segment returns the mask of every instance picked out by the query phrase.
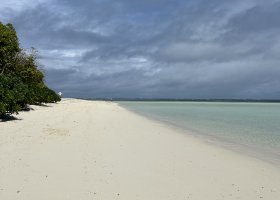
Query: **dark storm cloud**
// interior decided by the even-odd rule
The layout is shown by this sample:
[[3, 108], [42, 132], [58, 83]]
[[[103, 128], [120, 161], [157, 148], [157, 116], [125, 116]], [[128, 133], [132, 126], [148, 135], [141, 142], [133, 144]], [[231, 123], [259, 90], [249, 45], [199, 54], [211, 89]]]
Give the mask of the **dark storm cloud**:
[[280, 29], [280, 19], [279, 21], [280, 15], [280, 2], [272, 3], [268, 3], [265, 5], [261, 5], [263, 6], [258, 5], [251, 8], [230, 19], [229, 24], [229, 26], [236, 30], [240, 32], [246, 32], [257, 33], [268, 32], [268, 31]]
[[48, 1], [24, 0], [27, 2], [11, 1], [15, 3], [0, 5], [0, 16], [4, 22], [11, 22], [16, 25], [23, 47], [36, 46], [40, 53], [40, 60], [46, 72], [46, 80], [50, 86], [68, 96], [77, 97], [109, 97], [180, 98], [280, 98], [279, 80], [280, 74], [280, 63], [279, 59], [280, 47], [280, 2], [271, 0], [265, 2], [256, 0], [241, 1], [203, 0], [115, 0], [88, 0], [78, 1], [74, 0]]
[[[149, 79], [142, 70], [130, 70], [119, 72], [112, 74], [107, 74], [101, 75], [91, 74], [90, 76], [86, 76], [82, 74], [78, 71], [64, 69], [66, 70], [50, 69], [52, 70], [47, 70], [46, 74], [50, 77], [49, 82], [53, 83], [59, 91], [64, 91], [64, 95], [70, 96], [74, 95], [77, 97], [84, 97], [89, 98], [93, 95], [96, 97], [116, 98], [125, 97], [129, 97], [129, 93], [135, 93], [135, 97], [148, 97], [153, 94], [153, 82], [148, 80]], [[145, 90], [144, 92], [137, 94], [134, 92], [135, 88], [141, 88]], [[59, 84], [62, 76], [65, 84]], [[129, 82], [133, 82], [133, 84], [126, 84]], [[103, 89], [106, 88], [106, 90]]]

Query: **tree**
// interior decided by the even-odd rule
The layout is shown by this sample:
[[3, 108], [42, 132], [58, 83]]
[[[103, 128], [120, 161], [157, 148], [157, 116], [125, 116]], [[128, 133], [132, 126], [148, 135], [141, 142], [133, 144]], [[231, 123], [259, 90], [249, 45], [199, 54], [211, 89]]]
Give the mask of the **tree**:
[[0, 22], [0, 116], [8, 113], [12, 113], [17, 112], [27, 106], [27, 104], [33, 104], [52, 103], [60, 101], [60, 97], [52, 90], [47, 87], [44, 82], [44, 74], [40, 71], [38, 66], [36, 52], [33, 47], [31, 53], [27, 53], [26, 51], [21, 49], [19, 43], [16, 31], [12, 25], [13, 24], [9, 24], [5, 25]]
[[15, 66], [14, 64], [16, 55], [21, 52], [21, 50], [19, 46], [18, 38], [15, 30], [12, 24], [3, 25], [0, 21], [0, 74], [4, 74], [7, 73], [12, 72]]
[[23, 83], [20, 79], [20, 78], [2, 75], [0, 75], [0, 116], [2, 116], [6, 113], [12, 113], [16, 112], [17, 113], [21, 108], [21, 107], [18, 102], [23, 101], [27, 92], [27, 85], [23, 84]]

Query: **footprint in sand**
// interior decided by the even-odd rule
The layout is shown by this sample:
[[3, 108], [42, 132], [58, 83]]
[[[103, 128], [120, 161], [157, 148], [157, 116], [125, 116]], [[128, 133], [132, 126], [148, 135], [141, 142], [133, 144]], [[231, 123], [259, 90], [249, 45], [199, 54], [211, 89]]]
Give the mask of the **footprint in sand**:
[[43, 129], [43, 132], [49, 136], [69, 136], [70, 134], [69, 135], [69, 130], [65, 129], [53, 128], [47, 128]]

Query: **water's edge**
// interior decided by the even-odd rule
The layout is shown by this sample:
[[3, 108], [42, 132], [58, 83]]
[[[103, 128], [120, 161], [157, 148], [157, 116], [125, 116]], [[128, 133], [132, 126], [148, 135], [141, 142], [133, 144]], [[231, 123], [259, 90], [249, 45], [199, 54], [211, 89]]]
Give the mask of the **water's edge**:
[[178, 132], [188, 135], [208, 144], [216, 146], [247, 156], [266, 162], [274, 165], [278, 167], [280, 167], [280, 152], [274, 152], [268, 151], [265, 149], [257, 148], [256, 146], [252, 146], [239, 143], [235, 141], [233, 141], [222, 138], [217, 137], [213, 135], [209, 135], [202, 133], [201, 133], [190, 128], [183, 127], [166, 120], [162, 119], [162, 118], [147, 114], [148, 113], [141, 112], [124, 105], [118, 102], [114, 102], [116, 103], [121, 107], [131, 112], [146, 118], [155, 122], [163, 124], [169, 127], [175, 131]]

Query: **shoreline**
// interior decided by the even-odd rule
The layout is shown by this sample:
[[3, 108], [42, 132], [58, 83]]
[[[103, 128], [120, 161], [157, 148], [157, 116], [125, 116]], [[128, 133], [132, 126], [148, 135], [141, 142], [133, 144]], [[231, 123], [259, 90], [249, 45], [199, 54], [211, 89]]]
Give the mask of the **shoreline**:
[[242, 199], [246, 200], [261, 199], [277, 199], [280, 194], [280, 169], [272, 164], [207, 143], [191, 135], [186, 134], [158, 121], [152, 120], [128, 110], [114, 102], [92, 101], [73, 99], [63, 99], [61, 103], [49, 105], [51, 107], [40, 107], [34, 106], [34, 111], [21, 113], [17, 116], [20, 120], [1, 122], [0, 141], [0, 199], [10, 200], [15, 199], [28, 200], [47, 199], [125, 199], [177, 200], [182, 199]]
[[[182, 134], [189, 136], [206, 143], [207, 144], [219, 147], [228, 150], [232, 151], [236, 153], [251, 157], [274, 165], [277, 167], [280, 167], [280, 154], [275, 149], [269, 148], [261, 148], [260, 146], [251, 144], [238, 143], [238, 141], [234, 141], [229, 139], [219, 137], [214, 134], [207, 134], [178, 125], [169, 121], [156, 116], [151, 115], [135, 110], [129, 108], [124, 105], [119, 104], [119, 102], [114, 102], [128, 111], [141, 116], [149, 120], [161, 123], [172, 129], [176, 132], [180, 132]], [[208, 102], [211, 103], [217, 103], [215, 102]]]

